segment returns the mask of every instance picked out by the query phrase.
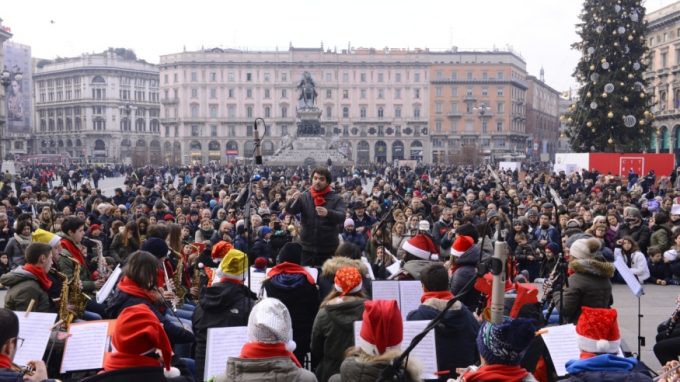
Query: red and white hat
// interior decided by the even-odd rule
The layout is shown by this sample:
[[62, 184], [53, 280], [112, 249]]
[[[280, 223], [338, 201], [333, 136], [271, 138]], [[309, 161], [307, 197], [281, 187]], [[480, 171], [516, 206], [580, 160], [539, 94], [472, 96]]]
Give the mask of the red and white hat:
[[474, 245], [474, 240], [471, 236], [459, 235], [456, 239], [451, 247], [451, 254], [456, 257], [460, 257], [461, 256]]
[[[615, 354], [619, 351], [621, 338], [617, 321], [617, 313], [616, 309], [592, 308], [585, 306], [581, 308], [581, 313], [576, 327], [579, 349], [583, 352], [596, 354], [609, 353]], [[583, 353], [581, 358], [584, 358]]]
[[403, 341], [403, 323], [401, 314], [396, 300], [366, 300], [364, 309], [362, 326], [359, 337], [356, 345], [369, 355], [377, 356], [391, 350], [399, 350], [401, 342]]
[[418, 234], [402, 244], [402, 249], [408, 253], [419, 258], [426, 260], [438, 260], [438, 255], [439, 251], [430, 237], [424, 234]]

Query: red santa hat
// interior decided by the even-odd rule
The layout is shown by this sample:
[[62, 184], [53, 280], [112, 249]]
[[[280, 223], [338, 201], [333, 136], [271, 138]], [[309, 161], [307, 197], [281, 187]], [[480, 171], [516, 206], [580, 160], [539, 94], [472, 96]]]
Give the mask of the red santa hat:
[[367, 354], [375, 356], [383, 354], [387, 351], [394, 350], [399, 350], [403, 337], [403, 326], [402, 317], [398, 306], [396, 300], [375, 300], [373, 301], [365, 301], [365, 306], [363, 314], [363, 320], [357, 344]]
[[460, 257], [461, 256], [474, 245], [474, 240], [472, 237], [463, 235], [458, 235], [456, 239], [451, 247], [451, 254], [456, 257]]
[[581, 312], [576, 328], [579, 348], [582, 351], [581, 358], [586, 358], [589, 356], [582, 353], [591, 353], [595, 354], [610, 353], [614, 354], [618, 352], [620, 347], [621, 338], [617, 321], [617, 311], [614, 309], [594, 308], [583, 306]]
[[432, 240], [428, 235], [420, 233], [416, 235], [407, 241], [402, 245], [402, 249], [408, 253], [419, 258], [426, 260], [438, 260], [438, 255], [439, 251]]

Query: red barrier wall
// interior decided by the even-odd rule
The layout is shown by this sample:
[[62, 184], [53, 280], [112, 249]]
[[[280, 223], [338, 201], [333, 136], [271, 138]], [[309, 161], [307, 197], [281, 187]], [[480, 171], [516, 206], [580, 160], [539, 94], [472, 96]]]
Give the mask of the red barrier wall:
[[674, 169], [675, 159], [673, 154], [653, 154], [631, 153], [590, 153], [589, 164], [591, 169], [597, 169], [600, 173], [605, 174], [623, 175], [626, 176], [631, 168], [641, 177], [646, 175], [649, 171], [653, 169], [658, 177], [669, 175]]

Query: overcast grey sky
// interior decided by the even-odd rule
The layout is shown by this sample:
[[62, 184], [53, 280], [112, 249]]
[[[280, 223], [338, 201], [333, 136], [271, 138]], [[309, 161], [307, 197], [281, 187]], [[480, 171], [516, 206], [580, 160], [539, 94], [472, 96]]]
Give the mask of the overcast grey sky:
[[[580, 0], [290, 0], [165, 0], [125, 0], [111, 1], [89, 0], [23, 0], [7, 2], [0, 13], [5, 25], [11, 27], [14, 41], [32, 46], [33, 57], [47, 58], [75, 56], [85, 52], [98, 52], [110, 47], [125, 47], [133, 49], [141, 59], [157, 63], [160, 55], [209, 47], [261, 49], [287, 49], [290, 42], [297, 47], [319, 47], [322, 41], [326, 48], [373, 47], [448, 49], [453, 45], [463, 50], [485, 50], [510, 47], [524, 57], [529, 73], [537, 76], [542, 65], [545, 70], [546, 82], [559, 91], [575, 85], [571, 75], [580, 55], [569, 47], [577, 38], [575, 28], [582, 5]], [[647, 12], [669, 5], [675, 0], [646, 0]]]

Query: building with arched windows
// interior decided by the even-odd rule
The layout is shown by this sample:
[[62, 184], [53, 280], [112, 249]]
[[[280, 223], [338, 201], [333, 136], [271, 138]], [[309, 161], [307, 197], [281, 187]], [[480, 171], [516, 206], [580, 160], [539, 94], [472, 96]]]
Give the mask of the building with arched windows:
[[159, 78], [157, 66], [136, 58], [133, 52], [125, 49], [110, 49], [102, 54], [85, 54], [79, 57], [50, 60], [37, 60], [33, 72], [35, 115], [33, 130], [33, 152], [39, 154], [55, 154], [66, 153], [75, 159], [90, 163], [114, 162], [131, 163], [137, 165], [163, 163], [163, 147], [159, 138], [160, 130]]

